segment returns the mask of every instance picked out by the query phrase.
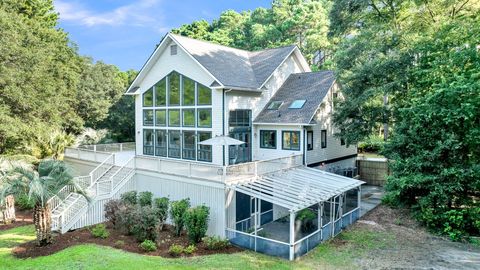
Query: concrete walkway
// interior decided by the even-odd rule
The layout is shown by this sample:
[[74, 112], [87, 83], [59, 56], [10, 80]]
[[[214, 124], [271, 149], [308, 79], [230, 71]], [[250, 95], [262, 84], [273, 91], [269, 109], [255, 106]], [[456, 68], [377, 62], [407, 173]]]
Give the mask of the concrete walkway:
[[361, 190], [361, 203], [360, 216], [362, 216], [373, 209], [380, 204], [382, 199], [384, 195], [384, 188], [379, 186], [366, 185], [362, 185]]

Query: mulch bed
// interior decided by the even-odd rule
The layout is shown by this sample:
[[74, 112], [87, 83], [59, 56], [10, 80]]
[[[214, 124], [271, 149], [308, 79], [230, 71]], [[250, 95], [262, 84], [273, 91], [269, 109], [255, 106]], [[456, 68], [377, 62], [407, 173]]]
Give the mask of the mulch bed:
[[0, 231], [5, 230], [11, 229], [17, 227], [33, 224], [33, 214], [32, 210], [20, 210], [16, 209], [15, 212], [16, 218], [16, 222], [8, 224], [6, 224], [0, 223]]
[[[133, 236], [124, 235], [107, 224], [106, 224], [110, 233], [109, 237], [106, 239], [97, 238], [93, 237], [89, 229], [84, 228], [61, 235], [56, 236], [53, 243], [47, 246], [41, 247], [36, 246], [35, 241], [26, 242], [14, 248], [12, 254], [18, 258], [31, 258], [50, 255], [69, 247], [81, 244], [95, 244], [104, 246], [108, 246], [130, 252], [154, 256], [173, 258], [168, 252], [168, 250], [172, 244], [178, 244], [185, 247], [189, 245], [188, 238], [184, 232], [180, 237], [175, 237], [171, 226], [165, 226], [163, 231], [160, 231], [157, 242], [157, 251], [151, 252], [146, 252], [139, 248], [139, 244]], [[232, 246], [222, 250], [207, 250], [202, 242], [196, 245], [197, 249], [192, 255], [182, 255], [187, 257], [222, 253], [223, 254], [229, 254], [242, 251], [242, 249]]]

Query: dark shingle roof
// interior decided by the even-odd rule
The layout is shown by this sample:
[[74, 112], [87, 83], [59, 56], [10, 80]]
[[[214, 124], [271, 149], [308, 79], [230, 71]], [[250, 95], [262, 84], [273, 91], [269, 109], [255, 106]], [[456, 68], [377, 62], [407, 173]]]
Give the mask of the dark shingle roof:
[[252, 52], [233, 48], [204, 41], [194, 39], [174, 34], [170, 35], [186, 50], [221, 83], [227, 87], [235, 87], [251, 89], [259, 89], [262, 85], [275, 70], [294, 49], [296, 45]]
[[[309, 124], [316, 112], [319, 106], [335, 81], [335, 79], [333, 71], [322, 71], [318, 72], [298, 73], [291, 74], [270, 100], [259, 114], [254, 121], [256, 123], [286, 123]], [[307, 100], [301, 109], [290, 109], [288, 108], [294, 100]], [[276, 110], [270, 110], [266, 108], [274, 101], [281, 101], [284, 103]]]

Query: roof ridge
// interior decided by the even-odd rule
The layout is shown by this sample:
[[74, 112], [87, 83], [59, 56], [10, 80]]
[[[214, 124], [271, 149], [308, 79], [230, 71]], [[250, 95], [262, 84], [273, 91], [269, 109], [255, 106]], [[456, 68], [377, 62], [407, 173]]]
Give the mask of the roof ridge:
[[311, 71], [305, 72], [291, 73], [292, 75], [295, 74], [303, 74], [318, 73], [323, 73], [330, 72], [335, 73], [335, 71], [333, 70], [320, 70], [318, 71]]
[[248, 51], [246, 52], [252, 53], [256, 53], [263, 52], [271, 50], [280, 49], [285, 48], [298, 46], [294, 44], [289, 44], [291, 45], [285, 45], [277, 47], [271, 48], [262, 49], [253, 51]]

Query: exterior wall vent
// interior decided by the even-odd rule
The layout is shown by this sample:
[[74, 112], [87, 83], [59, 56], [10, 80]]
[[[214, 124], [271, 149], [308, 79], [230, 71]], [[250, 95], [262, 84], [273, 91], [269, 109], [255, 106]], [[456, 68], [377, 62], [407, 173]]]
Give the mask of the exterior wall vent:
[[173, 55], [177, 55], [177, 45], [171, 45], [170, 48], [170, 54]]

